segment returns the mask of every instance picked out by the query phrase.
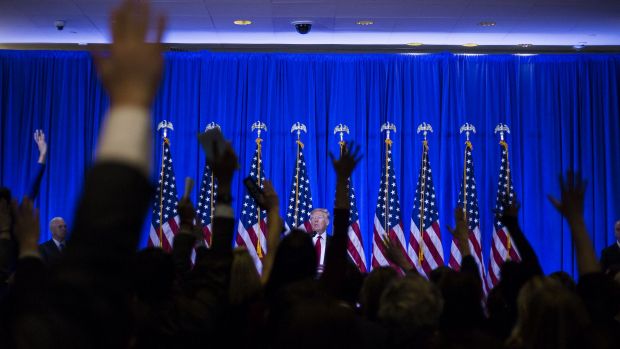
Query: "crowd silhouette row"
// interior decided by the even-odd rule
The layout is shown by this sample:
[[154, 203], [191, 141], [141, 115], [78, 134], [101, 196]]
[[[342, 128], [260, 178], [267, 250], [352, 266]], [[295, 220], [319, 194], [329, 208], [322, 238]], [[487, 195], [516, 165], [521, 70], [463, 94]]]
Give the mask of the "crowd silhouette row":
[[[279, 213], [279, 198], [267, 180], [264, 191], [267, 214], [267, 253], [263, 259], [263, 272], [259, 275], [247, 249], [232, 249], [236, 218], [228, 200], [215, 201], [211, 247], [197, 246], [194, 206], [186, 196], [179, 200], [180, 232], [175, 236], [170, 254], [158, 248], [138, 249], [140, 231], [152, 199], [153, 187], [149, 180], [152, 167], [151, 116], [149, 111], [161, 77], [163, 64], [161, 39], [166, 19], [151, 15], [147, 1], [125, 0], [111, 16], [112, 39], [109, 54], [95, 54], [98, 73], [111, 99], [111, 108], [104, 120], [94, 164], [86, 176], [69, 238], [60, 256], [47, 264], [41, 257], [39, 216], [31, 198], [13, 199], [8, 188], [0, 189], [0, 348], [205, 348], [209, 347], [308, 348], [618, 348], [620, 343], [620, 268], [614, 256], [602, 270], [583, 220], [585, 181], [572, 171], [561, 178], [561, 198], [548, 197], [570, 226], [579, 273], [578, 283], [562, 271], [545, 276], [525, 233], [519, 227], [517, 205], [510, 205], [500, 218], [521, 252], [521, 261], [503, 263], [499, 284], [485, 297], [479, 271], [468, 242], [469, 229], [462, 209], [455, 209], [456, 226], [451, 230], [463, 259], [459, 271], [444, 266], [433, 270], [428, 278], [420, 276], [388, 238], [385, 242], [387, 257], [399, 267], [379, 267], [364, 275], [347, 258], [347, 232], [349, 217], [348, 181], [362, 155], [352, 143], [331, 161], [337, 178], [333, 219], [333, 236], [325, 254], [323, 272], [317, 276], [317, 257], [311, 234], [297, 229], [282, 237], [283, 221]], [[229, 144], [222, 155], [210, 164], [218, 183], [217, 198], [230, 198], [232, 177], [237, 169], [237, 156]]]

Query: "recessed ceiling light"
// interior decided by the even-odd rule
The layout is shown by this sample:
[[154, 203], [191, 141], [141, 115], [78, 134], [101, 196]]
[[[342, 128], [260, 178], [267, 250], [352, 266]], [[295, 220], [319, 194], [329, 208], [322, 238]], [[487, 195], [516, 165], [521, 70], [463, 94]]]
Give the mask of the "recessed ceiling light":
[[524, 48], [528, 48], [532, 46], [532, 44], [530, 43], [520, 43], [522, 44], [518, 44], [518, 46]]
[[406, 45], [411, 46], [421, 46], [424, 44], [420, 42], [409, 42], [411, 43], [407, 43]]
[[361, 20], [357, 21], [357, 24], [362, 26], [366, 26], [374, 24], [375, 23], [371, 20]]
[[467, 47], [475, 47], [479, 45], [475, 43], [465, 43], [467, 44], [463, 44], [462, 46]]
[[232, 21], [236, 25], [238, 25], [243, 26], [252, 24], [252, 21], [248, 20], [240, 19]]
[[484, 27], [492, 27], [496, 25], [496, 22], [492, 21], [482, 21], [478, 23], [479, 26]]

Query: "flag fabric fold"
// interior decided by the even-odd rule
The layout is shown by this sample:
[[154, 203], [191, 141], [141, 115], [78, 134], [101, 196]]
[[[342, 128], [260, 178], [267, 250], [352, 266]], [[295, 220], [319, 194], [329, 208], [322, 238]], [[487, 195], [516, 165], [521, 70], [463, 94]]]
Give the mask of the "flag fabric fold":
[[[258, 271], [262, 272], [262, 259], [267, 249], [266, 234], [267, 229], [266, 220], [266, 211], [260, 209], [258, 205], [252, 197], [246, 192], [244, 199], [235, 242], [237, 246], [246, 246], [254, 261]], [[263, 188], [263, 183], [265, 179], [262, 157], [262, 138], [256, 138], [256, 149], [252, 161], [249, 176], [256, 182], [259, 187]]]
[[[481, 234], [479, 226], [479, 210], [474, 170], [474, 162], [472, 152], [472, 142], [468, 141], [466, 143], [464, 159], [463, 174], [458, 202], [458, 206], [463, 208], [467, 222], [469, 233], [469, 243], [472, 254], [478, 266], [485, 294], [488, 289], [486, 284], [486, 280], [481, 245]], [[462, 257], [453, 238], [451, 245], [449, 266], [456, 270], [460, 269]]]
[[210, 166], [206, 163], [204, 170], [200, 187], [200, 192], [196, 211], [198, 220], [200, 219], [202, 226], [203, 237], [206, 247], [210, 247], [212, 239], [212, 225], [211, 227], [214, 211], [214, 207], [217, 196], [217, 184]]
[[296, 140], [296, 157], [293, 175], [292, 186], [289, 197], [286, 216], [286, 230], [297, 228], [304, 230], [308, 232], [312, 232], [312, 227], [310, 223], [310, 214], [312, 210], [312, 197], [310, 187], [310, 181], [308, 177], [303, 150], [304, 146], [300, 140]]
[[408, 246], [408, 254], [414, 265], [419, 273], [424, 276], [429, 277], [431, 271], [436, 268], [444, 265], [444, 260], [439, 221], [438, 209], [429, 156], [428, 142], [424, 139], [423, 146], [422, 162], [416, 186], [415, 199], [412, 212], [410, 230], [410, 238]]
[[171, 251], [174, 237], [179, 231], [179, 218], [177, 210], [178, 202], [178, 197], [176, 185], [176, 178], [174, 172], [172, 157], [170, 151], [170, 142], [168, 138], [164, 137], [162, 147], [162, 156], [160, 174], [158, 185], [155, 191], [153, 203], [152, 217], [148, 243], [148, 247], [160, 247], [165, 251]]
[[383, 238], [389, 238], [394, 241], [406, 256], [405, 241], [401, 216], [399, 199], [397, 189], [395, 172], [393, 167], [391, 151], [392, 142], [389, 138], [385, 140], [386, 151], [385, 154], [385, 160], [382, 165], [382, 175], [373, 224], [372, 263], [372, 268], [383, 266], [390, 266], [397, 268], [387, 257], [385, 247], [383, 243]]
[[[349, 215], [348, 236], [347, 249], [349, 256], [360, 272], [365, 273], [368, 271], [366, 263], [366, 256], [364, 250], [359, 218], [359, 213], [357, 207], [355, 192], [349, 177], [347, 184], [350, 210]], [[343, 141], [339, 141], [341, 155], [347, 144]]]
[[513, 203], [515, 199], [514, 189], [510, 171], [508, 152], [508, 144], [503, 140], [500, 141], [501, 153], [501, 162], [499, 172], [494, 221], [488, 272], [487, 277], [487, 283], [490, 288], [494, 287], [499, 282], [500, 276], [500, 268], [503, 263], [508, 260], [519, 262], [521, 258], [517, 248], [513, 243], [511, 239], [509, 230], [501, 223], [500, 218], [503, 214], [505, 209], [504, 205]]

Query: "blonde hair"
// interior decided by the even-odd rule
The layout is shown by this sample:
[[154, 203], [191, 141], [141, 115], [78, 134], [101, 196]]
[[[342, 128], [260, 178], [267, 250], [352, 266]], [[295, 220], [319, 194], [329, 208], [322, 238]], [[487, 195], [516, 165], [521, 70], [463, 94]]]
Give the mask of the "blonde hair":
[[231, 304], [238, 305], [255, 298], [262, 292], [262, 287], [261, 280], [253, 260], [248, 251], [245, 247], [240, 247], [233, 250], [233, 259], [231, 267], [231, 272], [229, 288], [229, 300]]

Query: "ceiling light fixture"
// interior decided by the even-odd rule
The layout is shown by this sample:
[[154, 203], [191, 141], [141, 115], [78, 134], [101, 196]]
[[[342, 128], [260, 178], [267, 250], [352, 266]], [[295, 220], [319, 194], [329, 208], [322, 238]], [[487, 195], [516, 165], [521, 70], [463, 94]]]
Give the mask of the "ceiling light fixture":
[[252, 21], [248, 20], [240, 19], [232, 21], [236, 25], [238, 25], [243, 26], [252, 24]]
[[484, 27], [492, 27], [496, 25], [496, 22], [494, 21], [482, 21], [478, 23], [479, 26]]
[[364, 26], [368, 26], [373, 24], [375, 23], [371, 20], [360, 20], [356, 22], [359, 25]]
[[465, 43], [467, 44], [463, 44], [462, 46], [467, 47], [475, 47], [479, 45], [475, 43]]
[[522, 48], [528, 48], [532, 46], [532, 44], [530, 43], [523, 43], [516, 45]]
[[412, 42], [405, 44], [408, 46], [415, 46], [413, 47], [421, 46], [424, 44], [420, 42]]
[[587, 42], [580, 42], [572, 47], [575, 48], [573, 49], [580, 50], [586, 47]]

